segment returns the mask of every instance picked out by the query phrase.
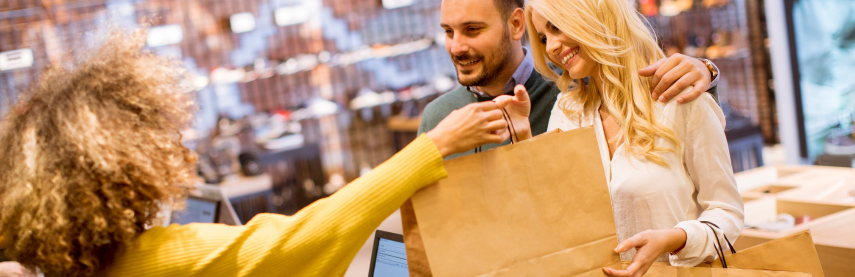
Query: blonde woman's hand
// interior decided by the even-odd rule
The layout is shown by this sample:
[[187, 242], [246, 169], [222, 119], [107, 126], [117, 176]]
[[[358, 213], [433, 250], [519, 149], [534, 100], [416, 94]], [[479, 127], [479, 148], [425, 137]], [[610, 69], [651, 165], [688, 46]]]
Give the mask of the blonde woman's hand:
[[695, 58], [681, 54], [675, 54], [670, 57], [661, 59], [648, 67], [639, 70], [639, 75], [646, 77], [652, 77], [651, 84], [651, 93], [653, 98], [663, 103], [667, 102], [678, 95], [688, 87], [693, 86], [693, 90], [689, 93], [680, 96], [675, 100], [679, 103], [686, 103], [694, 100], [704, 93], [708, 90], [712, 81], [711, 74], [709, 70], [704, 63]]
[[507, 129], [507, 123], [504, 119], [501, 111], [495, 103], [491, 102], [482, 102], [478, 103], [472, 103], [452, 112], [445, 118], [433, 129], [426, 134], [436, 145], [443, 157], [447, 157], [449, 155], [466, 151], [488, 143], [501, 143], [508, 139]]
[[615, 250], [616, 253], [625, 252], [635, 248], [636, 252], [629, 266], [624, 270], [619, 270], [608, 268], [602, 268], [607, 275], [617, 277], [641, 277], [645, 274], [656, 259], [663, 254], [675, 251], [682, 248], [686, 241], [686, 234], [684, 230], [679, 228], [673, 229], [653, 230], [649, 230], [639, 233], [632, 237], [620, 243]]
[[502, 95], [492, 100], [497, 103], [499, 107], [504, 109], [510, 117], [512, 125], [515, 131], [515, 135], [511, 138], [519, 141], [526, 140], [532, 136], [529, 118], [531, 107], [531, 103], [528, 92], [523, 85], [518, 85], [514, 88], [515, 96]]

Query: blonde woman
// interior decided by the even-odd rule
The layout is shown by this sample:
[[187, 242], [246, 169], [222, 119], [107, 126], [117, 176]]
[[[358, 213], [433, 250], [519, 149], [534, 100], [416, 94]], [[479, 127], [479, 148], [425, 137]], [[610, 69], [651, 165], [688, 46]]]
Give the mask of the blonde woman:
[[[650, 91], [650, 81], [634, 73], [665, 56], [640, 15], [624, 0], [529, 0], [525, 12], [536, 70], [564, 89], [552, 110], [548, 130], [560, 129], [567, 130], [589, 126], [595, 127], [603, 165], [610, 191], [620, 244], [616, 248], [622, 259], [632, 261], [626, 270], [603, 269], [610, 276], [642, 276], [654, 261], [668, 262], [676, 266], [692, 266], [717, 258], [714, 243], [717, 238], [735, 240], [743, 229], [743, 203], [737, 191], [724, 132], [725, 119], [719, 107], [710, 95], [703, 95], [696, 101], [684, 104], [654, 102], [646, 92]], [[507, 105], [514, 115], [514, 124], [524, 131], [530, 105], [524, 88], [518, 86], [516, 96], [498, 99], [500, 106]], [[560, 76], [548, 68], [547, 63], [552, 63], [564, 72]]]

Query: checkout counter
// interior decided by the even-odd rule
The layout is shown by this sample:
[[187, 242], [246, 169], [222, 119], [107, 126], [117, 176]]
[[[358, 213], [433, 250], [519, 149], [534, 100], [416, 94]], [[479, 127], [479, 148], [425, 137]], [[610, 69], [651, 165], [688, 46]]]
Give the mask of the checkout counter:
[[[815, 166], [765, 166], [735, 174], [738, 188], [745, 202], [746, 228], [733, 246], [738, 250], [743, 249], [797, 232], [810, 229], [825, 275], [829, 277], [853, 276], [855, 272], [855, 194], [855, 170], [850, 168]], [[763, 228], [762, 222], [784, 222], [795, 218], [793, 223]], [[760, 228], [748, 228], [756, 223]]]

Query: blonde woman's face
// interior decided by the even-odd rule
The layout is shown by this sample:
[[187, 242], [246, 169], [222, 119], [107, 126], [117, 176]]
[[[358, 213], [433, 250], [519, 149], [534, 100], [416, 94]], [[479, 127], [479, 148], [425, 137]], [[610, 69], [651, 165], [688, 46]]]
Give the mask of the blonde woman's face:
[[585, 48], [556, 27], [544, 17], [536, 11], [533, 11], [531, 20], [537, 32], [536, 37], [545, 47], [545, 52], [550, 61], [569, 74], [572, 79], [581, 79], [592, 75], [596, 67], [596, 63], [588, 55]]

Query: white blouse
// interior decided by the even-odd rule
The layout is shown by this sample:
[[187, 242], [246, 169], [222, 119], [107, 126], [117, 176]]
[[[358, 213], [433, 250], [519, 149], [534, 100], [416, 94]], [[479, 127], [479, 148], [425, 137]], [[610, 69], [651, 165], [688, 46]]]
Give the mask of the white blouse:
[[[715, 240], [712, 229], [699, 221], [709, 221], [721, 228], [716, 230], [722, 244], [726, 245], [722, 233], [732, 242], [737, 239], [743, 228], [743, 202], [738, 192], [732, 170], [727, 143], [724, 132], [725, 118], [719, 106], [710, 95], [705, 94], [696, 100], [682, 104], [674, 102], [655, 104], [657, 121], [672, 129], [682, 147], [678, 155], [672, 152], [658, 152], [671, 167], [664, 167], [651, 162], [642, 157], [626, 153], [626, 145], [620, 144], [610, 160], [608, 146], [598, 112], [599, 104], [591, 110], [580, 113], [579, 117], [569, 118], [559, 109], [557, 100], [551, 114], [547, 130], [561, 129], [565, 131], [594, 125], [604, 170], [610, 191], [617, 230], [618, 239], [622, 241], [645, 230], [668, 229], [678, 227], [684, 229], [687, 235], [686, 246], [675, 255], [663, 254], [657, 261], [668, 261], [675, 266], [694, 266], [705, 261], [714, 261], [717, 256], [713, 245]], [[621, 260], [631, 260], [635, 253], [634, 249], [621, 254]], [[660, 138], [656, 145], [673, 149], [672, 145]]]

